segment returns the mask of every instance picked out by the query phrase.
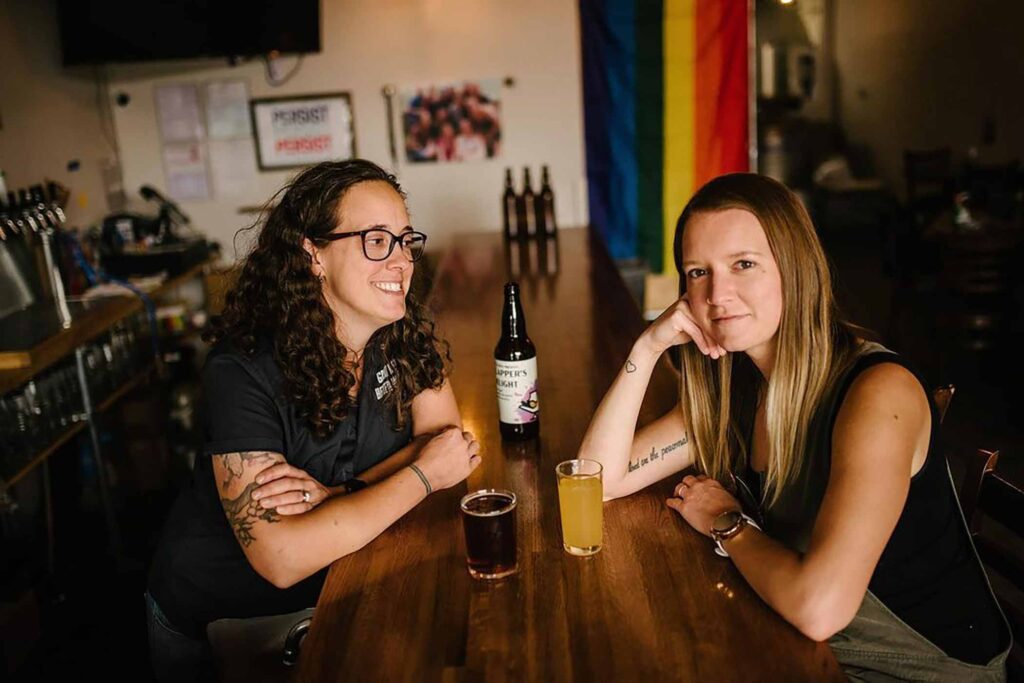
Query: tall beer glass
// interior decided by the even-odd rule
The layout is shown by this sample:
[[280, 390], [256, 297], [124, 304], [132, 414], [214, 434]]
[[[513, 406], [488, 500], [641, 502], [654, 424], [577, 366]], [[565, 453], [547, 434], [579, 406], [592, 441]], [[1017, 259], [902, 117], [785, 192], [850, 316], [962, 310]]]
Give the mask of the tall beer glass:
[[556, 468], [558, 483], [558, 490], [564, 549], [571, 554], [582, 556], [593, 555], [601, 549], [603, 530], [603, 504], [602, 465], [596, 461], [581, 459], [563, 461]]

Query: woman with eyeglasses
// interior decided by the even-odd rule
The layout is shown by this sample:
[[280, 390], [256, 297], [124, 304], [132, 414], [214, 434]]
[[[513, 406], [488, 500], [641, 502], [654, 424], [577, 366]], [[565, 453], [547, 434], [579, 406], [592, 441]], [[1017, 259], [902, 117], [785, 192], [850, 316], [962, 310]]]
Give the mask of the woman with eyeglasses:
[[395, 177], [367, 160], [322, 163], [300, 173], [285, 189], [261, 226], [256, 244], [240, 267], [238, 280], [209, 336], [215, 344], [203, 371], [207, 439], [190, 483], [171, 511], [152, 565], [146, 595], [153, 666], [160, 680], [199, 680], [209, 675], [212, 660], [205, 629], [215, 620], [290, 613], [315, 605], [329, 564], [370, 542], [432, 492], [461, 482], [480, 463], [479, 444], [462, 427], [456, 400], [447, 381], [448, 351], [424, 308], [410, 293], [415, 263], [422, 254], [426, 236], [411, 227], [403, 193]]
[[[926, 388], [901, 357], [861, 337], [838, 317], [827, 261], [807, 213], [793, 193], [774, 180], [751, 174], [734, 174], [713, 179], [692, 197], [677, 223], [673, 248], [682, 296], [643, 332], [596, 412], [579, 454], [603, 462], [605, 499], [622, 497], [693, 465], [697, 473], [683, 477], [667, 504], [698, 532], [710, 538], [767, 604], [809, 638], [829, 642], [844, 671], [853, 680], [1003, 681], [1010, 634], [970, 541], [938, 441], [938, 416]], [[662, 352], [677, 346], [681, 357], [681, 397], [677, 408], [636, 432], [636, 421], [651, 373]]]

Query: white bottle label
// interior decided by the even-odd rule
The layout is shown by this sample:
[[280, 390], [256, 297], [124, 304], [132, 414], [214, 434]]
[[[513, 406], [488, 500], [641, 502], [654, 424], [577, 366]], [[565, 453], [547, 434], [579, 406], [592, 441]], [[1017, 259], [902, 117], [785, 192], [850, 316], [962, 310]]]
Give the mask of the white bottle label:
[[510, 361], [496, 360], [496, 385], [499, 407], [500, 421], [509, 424], [521, 424], [536, 421], [539, 416], [539, 403], [537, 391], [537, 363], [535, 357], [524, 361]]

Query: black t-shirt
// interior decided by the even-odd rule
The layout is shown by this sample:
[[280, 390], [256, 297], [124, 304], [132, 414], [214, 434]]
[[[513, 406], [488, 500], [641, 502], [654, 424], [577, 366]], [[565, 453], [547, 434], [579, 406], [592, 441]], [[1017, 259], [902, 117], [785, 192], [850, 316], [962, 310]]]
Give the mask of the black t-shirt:
[[225, 617], [247, 617], [286, 613], [315, 605], [326, 574], [326, 568], [287, 589], [279, 589], [256, 573], [246, 558], [229, 525], [214, 482], [211, 455], [245, 451], [271, 451], [283, 454], [288, 463], [305, 470], [325, 486], [338, 486], [411, 442], [411, 424], [397, 430], [394, 409], [384, 402], [394, 388], [396, 364], [386, 361], [381, 350], [367, 346], [363, 376], [356, 406], [327, 438], [317, 439], [286, 397], [283, 378], [269, 341], [250, 358], [223, 343], [212, 350], [204, 368], [203, 381], [206, 410], [206, 441], [203, 454], [196, 460], [192, 480], [176, 501], [168, 518], [150, 570], [149, 592], [173, 625], [188, 636], [202, 637], [209, 622]]

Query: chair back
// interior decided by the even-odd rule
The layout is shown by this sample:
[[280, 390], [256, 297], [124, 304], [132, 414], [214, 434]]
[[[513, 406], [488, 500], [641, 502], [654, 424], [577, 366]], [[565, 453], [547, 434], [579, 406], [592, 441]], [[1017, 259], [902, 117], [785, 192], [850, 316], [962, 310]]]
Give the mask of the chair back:
[[952, 153], [948, 147], [929, 151], [904, 150], [904, 175], [907, 204], [914, 222], [918, 228], [923, 228], [943, 209], [951, 205], [953, 193]]
[[940, 423], [941, 424], [947, 412], [953, 396], [955, 392], [955, 385], [949, 384], [937, 388], [933, 390], [932, 397], [934, 403], [938, 411]]
[[950, 324], [961, 345], [972, 350], [984, 350], [1007, 338], [1004, 334], [1017, 310], [1013, 294], [1020, 277], [1017, 267], [1018, 259], [1024, 249], [1024, 233], [1009, 230], [993, 229], [970, 233], [957, 233], [944, 236], [941, 251], [941, 265], [940, 278], [942, 286], [948, 296], [943, 316]]
[[[1001, 580], [993, 582], [997, 598], [1010, 624], [1016, 642], [1007, 663], [1010, 680], [1024, 680], [1024, 650], [1020, 646], [1020, 641], [1024, 636], [1024, 605], [1017, 597], [1024, 588], [1024, 562], [1014, 548], [1024, 546], [1024, 491], [995, 472], [999, 452], [979, 449], [968, 459], [966, 474], [960, 488], [959, 495], [962, 508], [978, 553], [989, 572], [997, 575]], [[1001, 529], [981, 530], [983, 517], [997, 521]], [[999, 589], [1009, 583], [1008, 591]]]
[[998, 231], [985, 231], [974, 234], [956, 234], [947, 236], [944, 240], [942, 262], [942, 277], [945, 284], [957, 294], [990, 296], [1008, 294], [1014, 283], [1016, 261], [1021, 247], [1021, 237], [1014, 232]]
[[220, 619], [210, 623], [206, 630], [218, 676], [220, 683], [290, 683], [299, 678], [294, 666], [297, 661], [303, 638], [307, 634], [314, 612], [313, 607], [296, 612], [287, 614], [239, 619], [233, 618]]
[[1007, 163], [992, 165], [983, 165], [972, 162], [965, 164], [963, 185], [970, 197], [971, 204], [1000, 219], [1011, 220], [1020, 218], [1022, 195], [1024, 188], [1024, 170], [1018, 160]]

